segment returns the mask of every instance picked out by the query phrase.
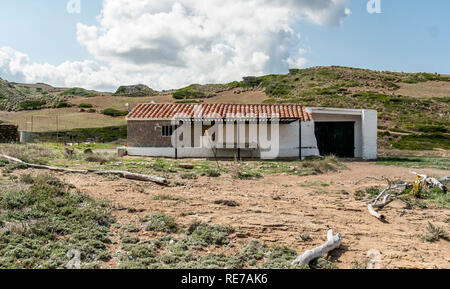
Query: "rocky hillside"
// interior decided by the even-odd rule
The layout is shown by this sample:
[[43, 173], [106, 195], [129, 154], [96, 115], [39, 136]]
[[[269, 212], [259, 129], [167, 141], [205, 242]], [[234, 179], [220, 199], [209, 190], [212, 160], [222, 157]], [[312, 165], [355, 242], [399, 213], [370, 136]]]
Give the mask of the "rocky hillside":
[[60, 97], [56, 95], [49, 93], [49, 89], [43, 89], [40, 85], [32, 86], [22, 85], [6, 81], [7, 80], [0, 79], [0, 110], [11, 111], [38, 109], [54, 105], [56, 102], [63, 101], [65, 97]]
[[137, 97], [142, 97], [153, 96], [157, 94], [158, 92], [145, 85], [141, 84], [137, 84], [139, 85], [121, 86], [120, 86], [116, 92], [115, 91], [114, 96], [118, 96]]
[[92, 97], [102, 95], [103, 93], [98, 92], [81, 88], [73, 88], [69, 89], [65, 88], [56, 88], [43, 83], [31, 84], [20, 84], [6, 81], [0, 78], [0, 111], [10, 111], [33, 110], [56, 107], [63, 107], [67, 105], [67, 101], [72, 98], [81, 96], [84, 97]]

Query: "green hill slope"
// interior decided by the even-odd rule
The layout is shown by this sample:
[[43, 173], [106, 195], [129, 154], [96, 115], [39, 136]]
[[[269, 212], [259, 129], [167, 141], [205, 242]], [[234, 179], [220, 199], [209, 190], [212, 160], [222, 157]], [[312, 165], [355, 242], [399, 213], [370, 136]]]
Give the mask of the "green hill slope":
[[450, 95], [436, 97], [432, 95], [420, 98], [398, 93], [401, 87], [407, 85], [417, 85], [417, 89], [420, 89], [420, 83], [430, 82], [436, 84], [441, 84], [450, 89], [450, 77], [436, 74], [420, 73], [407, 73], [381, 72], [361, 69], [334, 66], [332, 67], [317, 67], [306, 69], [292, 69], [289, 74], [279, 75], [270, 75], [248, 79], [244, 81], [231, 83], [230, 86], [234, 87], [263, 89], [270, 98], [265, 102], [274, 103], [299, 103], [310, 106], [320, 106], [344, 108], [358, 108], [375, 109], [379, 111], [380, 144], [384, 147], [392, 147], [400, 149], [426, 150], [435, 148], [450, 149]]

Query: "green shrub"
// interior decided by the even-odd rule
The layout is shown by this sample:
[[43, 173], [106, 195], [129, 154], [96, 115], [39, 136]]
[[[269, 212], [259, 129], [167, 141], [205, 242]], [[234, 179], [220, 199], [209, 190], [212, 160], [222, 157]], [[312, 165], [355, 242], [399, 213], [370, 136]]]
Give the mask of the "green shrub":
[[229, 235], [235, 232], [235, 231], [232, 227], [219, 225], [211, 225], [200, 223], [193, 223], [188, 229], [188, 234], [192, 239], [195, 243], [206, 246], [215, 244], [216, 245], [225, 245], [230, 242], [228, 238]]
[[88, 103], [82, 103], [77, 106], [80, 108], [93, 108], [93, 105]]
[[185, 174], [182, 174], [179, 176], [183, 179], [197, 179], [197, 175], [193, 173], [183, 173]]
[[180, 198], [176, 196], [166, 195], [167, 194], [163, 194], [161, 195], [157, 195], [152, 198], [154, 200], [167, 200], [176, 201], [180, 200]]
[[208, 169], [206, 172], [206, 175], [209, 177], [219, 177], [221, 174], [219, 170], [212, 169]]
[[123, 111], [111, 108], [108, 108], [102, 111], [103, 114], [108, 116], [115, 117], [125, 116], [128, 115], [128, 111]]
[[53, 107], [58, 108], [66, 108], [71, 107], [71, 104], [69, 102], [63, 101], [65, 102], [59, 102]]
[[450, 150], [450, 135], [441, 133], [432, 133], [428, 134], [413, 134], [401, 136], [399, 140], [393, 143], [393, 147], [398, 149], [407, 150], [432, 150], [435, 148], [440, 148]]
[[178, 226], [175, 221], [173, 217], [167, 216], [163, 213], [156, 213], [147, 218], [146, 219], [145, 217], [143, 221], [147, 223], [145, 230], [148, 231], [163, 232], [170, 233], [177, 232], [178, 230]]
[[242, 180], [251, 179], [255, 179], [262, 178], [262, 176], [259, 172], [253, 171], [239, 171], [237, 177]]
[[292, 267], [291, 263], [297, 256], [297, 252], [285, 246], [278, 246], [271, 250], [269, 255], [267, 259], [262, 266], [263, 268], [268, 269], [268, 268], [273, 269], [287, 269]]
[[443, 240], [450, 241], [450, 239], [447, 233], [444, 228], [433, 225], [430, 221], [428, 224], [427, 231], [422, 237], [423, 240], [427, 242], [435, 242], [442, 238]]
[[90, 162], [95, 162], [103, 165], [109, 162], [115, 161], [116, 159], [117, 158], [113, 155], [105, 153], [103, 154], [97, 153], [93, 153], [95, 154], [89, 154], [85, 156], [85, 161]]
[[28, 100], [23, 102], [19, 104], [19, 106], [21, 110], [37, 110], [42, 108], [45, 104], [45, 102], [38, 100]]
[[109, 227], [113, 221], [106, 203], [94, 201], [78, 192], [70, 193], [70, 186], [49, 175], [41, 175], [33, 178], [32, 185], [28, 188], [0, 188], [0, 220], [5, 221], [6, 226], [1, 229], [5, 230], [0, 236], [0, 268], [18, 269], [23, 268], [29, 269], [64, 268], [70, 259], [65, 255], [72, 249], [80, 250], [82, 268], [95, 267], [102, 261], [108, 260], [110, 255], [106, 245], [112, 242], [108, 239]]
[[203, 98], [207, 96], [203, 93], [203, 92], [187, 90], [178, 90], [173, 94], [173, 98], [178, 99], [184, 99], [199, 98]]

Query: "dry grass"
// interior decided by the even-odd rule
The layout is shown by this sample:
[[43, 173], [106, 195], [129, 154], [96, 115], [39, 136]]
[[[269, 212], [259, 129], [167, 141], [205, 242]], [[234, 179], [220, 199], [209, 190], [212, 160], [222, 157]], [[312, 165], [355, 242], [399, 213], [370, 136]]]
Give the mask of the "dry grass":
[[344, 168], [344, 165], [334, 156], [327, 156], [326, 158], [320, 159], [316, 158], [310, 159], [305, 160], [299, 163], [299, 168], [302, 169], [310, 169], [314, 171], [316, 173], [321, 174], [329, 172], [333, 172], [339, 170], [340, 168]]
[[108, 153], [96, 153], [92, 154], [89, 154], [84, 157], [85, 161], [90, 162], [98, 163], [102, 165], [117, 160], [116, 156]]
[[403, 83], [399, 84], [400, 88], [397, 92], [402, 95], [406, 95], [418, 98], [444, 97], [448, 97], [450, 94], [450, 82], [438, 81], [434, 81], [432, 82], [423, 82], [412, 84]]
[[[35, 132], [48, 132], [63, 131], [81, 128], [104, 127], [125, 125], [126, 121], [123, 117], [119, 118], [115, 118], [96, 113], [80, 112], [78, 108], [64, 108], [60, 109], [47, 109], [35, 111], [26, 111], [10, 113], [2, 119], [18, 125], [21, 130], [27, 130]], [[58, 126], [55, 117], [59, 114]], [[31, 119], [33, 116], [33, 125], [31, 125]]]
[[52, 158], [56, 157], [55, 151], [47, 147], [42, 146], [34, 144], [26, 144], [22, 145], [12, 144], [2, 144], [0, 147], [0, 153], [17, 158], [26, 162], [35, 163], [45, 163], [47, 158]]

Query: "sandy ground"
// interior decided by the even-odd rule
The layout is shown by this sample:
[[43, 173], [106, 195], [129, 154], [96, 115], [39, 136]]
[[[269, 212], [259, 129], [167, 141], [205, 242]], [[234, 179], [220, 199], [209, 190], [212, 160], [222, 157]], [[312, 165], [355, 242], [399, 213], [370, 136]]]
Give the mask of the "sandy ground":
[[[267, 175], [257, 180], [237, 180], [228, 174], [217, 178], [201, 177], [196, 180], [181, 180], [176, 174], [172, 174], [172, 181], [184, 182], [184, 186], [163, 187], [153, 184], [95, 175], [59, 174], [60, 178], [74, 185], [83, 192], [98, 200], [109, 200], [117, 208], [123, 210], [114, 210], [113, 214], [122, 225], [132, 224], [141, 228], [140, 218], [158, 212], [162, 212], [175, 218], [177, 223], [185, 227], [196, 221], [233, 226], [239, 232], [233, 235], [233, 241], [238, 245], [226, 253], [232, 254], [244, 244], [254, 239], [266, 242], [270, 246], [285, 244], [299, 253], [322, 244], [326, 239], [326, 233], [329, 228], [342, 234], [343, 238], [342, 246], [331, 253], [331, 259], [340, 268], [352, 268], [356, 263], [367, 264], [366, 253], [372, 249], [381, 251], [381, 268], [450, 268], [450, 242], [442, 240], [432, 243], [421, 241], [421, 235], [425, 233], [429, 222], [445, 228], [449, 232], [450, 210], [442, 208], [408, 209], [402, 201], [394, 201], [382, 211], [388, 221], [384, 224], [368, 214], [365, 203], [355, 200], [352, 192], [374, 185], [386, 185], [375, 181], [369, 181], [356, 186], [354, 182], [366, 176], [388, 176], [393, 180], [399, 179], [413, 181], [414, 176], [410, 173], [411, 169], [360, 162], [347, 162], [347, 169], [338, 172], [315, 176]], [[153, 200], [154, 195], [165, 194], [182, 198], [182, 201], [163, 201]], [[425, 169], [420, 172], [439, 177], [450, 174], [450, 172], [436, 169]], [[239, 203], [240, 207], [230, 207], [213, 204], [217, 200], [232, 200]], [[146, 232], [142, 229], [137, 235], [140, 239], [155, 239], [160, 233]], [[115, 233], [114, 241], [118, 243], [110, 247], [113, 252], [120, 249], [120, 240]], [[103, 265], [106, 268], [117, 268], [117, 259]], [[310, 235], [312, 241], [303, 241], [301, 236], [304, 232]], [[125, 208], [133, 208], [138, 211], [132, 214]], [[184, 216], [189, 212], [195, 212], [195, 215]]]

